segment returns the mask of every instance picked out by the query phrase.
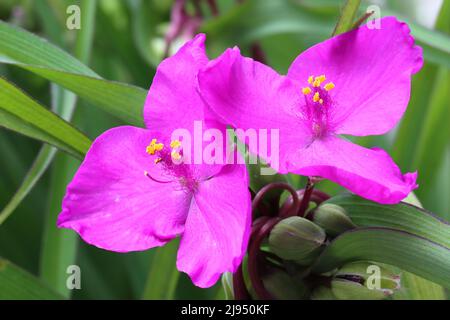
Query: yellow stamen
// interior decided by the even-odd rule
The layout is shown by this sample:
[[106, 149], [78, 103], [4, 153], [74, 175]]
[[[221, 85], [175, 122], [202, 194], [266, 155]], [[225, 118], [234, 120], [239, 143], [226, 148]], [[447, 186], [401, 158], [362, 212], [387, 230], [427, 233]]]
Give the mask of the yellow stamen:
[[181, 142], [178, 140], [173, 140], [172, 142], [171, 140], [170, 147], [174, 149], [176, 148], [179, 148], [181, 146]]
[[311, 93], [311, 88], [309, 87], [306, 87], [302, 88], [302, 93], [305, 95], [307, 95]]
[[328, 83], [327, 83], [324, 87], [326, 91], [330, 91], [331, 90], [335, 87], [334, 83], [330, 82]]
[[161, 143], [157, 143], [157, 141], [156, 139], [152, 139], [150, 144], [146, 147], [146, 152], [151, 155], [154, 155], [156, 151], [159, 151], [163, 149], [164, 145]]
[[320, 98], [319, 93], [320, 92], [316, 92], [313, 97], [313, 101], [316, 102], [318, 102]]
[[327, 78], [323, 75], [319, 75], [321, 76], [315, 77], [313, 84], [314, 87], [320, 87], [320, 86], [326, 79]]
[[309, 75], [308, 82], [310, 84], [312, 84], [314, 78], [312, 74], [310, 77]]
[[172, 151], [171, 154], [171, 156], [173, 160], [177, 160], [181, 159], [181, 156], [179, 152], [177, 151]]
[[154, 161], [155, 164], [157, 164], [161, 162], [162, 160], [162, 158], [156, 158]]
[[322, 104], [323, 104], [323, 99], [319, 99], [319, 103]]

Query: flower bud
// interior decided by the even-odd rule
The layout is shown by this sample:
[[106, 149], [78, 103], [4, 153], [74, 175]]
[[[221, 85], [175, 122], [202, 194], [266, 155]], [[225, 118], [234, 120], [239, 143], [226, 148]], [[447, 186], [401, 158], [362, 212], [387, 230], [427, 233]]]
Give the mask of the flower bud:
[[309, 295], [309, 290], [300, 277], [293, 277], [283, 270], [274, 268], [274, 269], [264, 276], [263, 280], [265, 288], [269, 291], [273, 298], [283, 300], [299, 300], [304, 299]]
[[317, 256], [321, 252], [321, 247], [327, 237], [324, 230], [312, 222], [302, 217], [294, 216], [280, 221], [272, 230], [269, 237], [269, 244], [271, 251], [280, 257], [286, 260], [291, 260], [296, 262], [301, 265], [309, 265]]
[[336, 297], [341, 300], [379, 300], [393, 295], [396, 290], [400, 289], [400, 275], [396, 274], [385, 266], [382, 267], [376, 264], [368, 262], [354, 262], [344, 266], [335, 274], [331, 284], [331, 290]]
[[336, 298], [333, 293], [331, 289], [328, 286], [322, 285], [315, 288], [314, 289], [310, 297], [311, 300], [336, 300]]
[[324, 229], [329, 236], [335, 237], [344, 232], [351, 229], [355, 228], [356, 226], [347, 215], [344, 209], [339, 206], [334, 204], [324, 203], [317, 208], [314, 212], [313, 221]]

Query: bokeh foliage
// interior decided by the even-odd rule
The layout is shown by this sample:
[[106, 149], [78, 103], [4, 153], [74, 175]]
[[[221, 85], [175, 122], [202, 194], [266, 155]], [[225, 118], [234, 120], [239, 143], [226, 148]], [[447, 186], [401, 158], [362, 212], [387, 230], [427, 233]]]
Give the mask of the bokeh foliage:
[[[0, 64], [0, 75], [26, 92], [34, 100], [22, 98], [52, 109], [64, 119], [69, 120], [87, 136], [79, 135], [79, 150], [65, 150], [75, 155], [87, 146], [85, 140], [93, 139], [105, 130], [124, 123], [141, 124], [139, 105], [143, 102], [157, 65], [163, 56], [164, 34], [170, 19], [171, 0], [88, 0], [83, 1], [61, 0], [3, 0], [0, 4], [0, 19], [29, 31], [64, 49], [84, 64], [79, 64], [58, 50], [46, 50], [25, 54], [28, 46], [33, 46], [33, 38], [25, 39], [22, 49], [10, 48], [0, 41], [0, 55], [17, 56], [11, 64]], [[163, 249], [135, 253], [117, 254], [101, 250], [81, 242], [73, 232], [56, 230], [56, 219], [65, 187], [79, 164], [77, 160], [37, 141], [1, 128], [0, 135], [0, 209], [7, 205], [26, 176], [37, 183], [29, 194], [17, 197], [18, 206], [0, 226], [0, 255], [40, 279], [32, 279], [20, 269], [0, 260], [0, 266], [26, 283], [35, 280], [46, 287], [43, 297], [53, 298], [57, 295], [79, 299], [102, 298], [130, 299], [151, 298], [224, 298], [220, 284], [206, 291], [193, 286], [187, 276], [176, 271], [174, 261], [175, 243]], [[358, 138], [358, 143], [368, 147], [379, 146], [388, 150], [403, 171], [419, 171], [419, 188], [416, 193], [424, 207], [450, 221], [450, 125], [449, 90], [450, 44], [449, 29], [450, 1], [444, 0], [434, 28], [423, 27], [419, 22], [418, 12], [402, 5], [402, 0], [391, 0], [380, 11], [385, 15], [395, 14], [409, 23], [418, 44], [424, 48], [425, 64], [421, 72], [413, 78], [411, 99], [406, 115], [396, 130], [384, 136]], [[339, 16], [342, 1], [322, 0], [249, 0], [239, 4], [229, 0], [220, 0], [219, 15], [214, 17], [206, 5], [202, 6], [205, 18], [199, 30], [207, 34], [208, 51], [212, 58], [229, 46], [239, 45], [244, 54], [250, 55], [252, 46], [258, 41], [265, 54], [267, 63], [281, 73], [285, 73], [289, 65], [298, 54], [310, 46], [329, 37]], [[66, 266], [77, 263], [82, 269], [82, 290], [68, 291], [65, 286]], [[65, 27], [66, 9], [71, 3], [80, 5], [83, 15], [81, 31], [69, 30]], [[335, 194], [341, 190], [338, 186], [324, 181], [317, 188]], [[0, 27], [0, 37], [13, 37], [14, 33]], [[46, 135], [47, 124], [42, 123], [36, 134]], [[58, 86], [49, 83], [48, 79], [74, 91], [78, 96]], [[303, 180], [292, 178], [290, 182], [303, 188]], [[37, 156], [40, 170], [31, 169]], [[131, 100], [120, 100], [114, 92], [121, 92], [120, 97], [126, 96]], [[28, 297], [34, 297], [35, 291], [31, 285]], [[363, 2], [361, 8], [361, 14], [369, 3]], [[5, 88], [0, 78], [0, 91]], [[61, 141], [47, 141], [54, 145]], [[7, 97], [0, 92], [0, 99]], [[23, 117], [29, 116], [24, 110]]]

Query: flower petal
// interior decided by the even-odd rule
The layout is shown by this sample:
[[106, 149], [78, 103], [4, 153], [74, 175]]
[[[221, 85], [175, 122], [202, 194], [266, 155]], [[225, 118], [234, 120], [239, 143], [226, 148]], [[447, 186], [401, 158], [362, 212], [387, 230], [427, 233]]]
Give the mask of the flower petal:
[[199, 34], [192, 40], [186, 43], [175, 55], [164, 60], [158, 67], [151, 86], [148, 93], [144, 108], [144, 120], [147, 127], [153, 130], [169, 136], [176, 128], [183, 128], [192, 129], [194, 120], [203, 121], [203, 102], [196, 89], [197, 83], [197, 74], [199, 69], [207, 64], [208, 60], [205, 50], [205, 34]]
[[[301, 87], [291, 80], [278, 74], [270, 68], [249, 58], [242, 57], [238, 49], [234, 48], [226, 51], [219, 57], [199, 72], [199, 88], [202, 96], [212, 110], [222, 122], [235, 128], [245, 130], [254, 130], [256, 134], [264, 134], [260, 129], [267, 129], [269, 134], [271, 129], [279, 130], [280, 150], [280, 168], [273, 168], [285, 174], [283, 157], [290, 152], [296, 150], [299, 144], [305, 143], [310, 137], [310, 131], [298, 115], [298, 106], [305, 100], [301, 92]], [[254, 145], [250, 144], [249, 148], [252, 153], [256, 153], [265, 158]], [[272, 149], [269, 136], [268, 141], [268, 150]], [[272, 150], [278, 154], [278, 150]]]
[[248, 190], [248, 176], [244, 165], [228, 165], [216, 176], [200, 185], [198, 192], [192, 202], [186, 223], [185, 231], [182, 236], [178, 253], [177, 266], [179, 270], [188, 274], [196, 285], [200, 287], [210, 287], [217, 281], [221, 274], [227, 271], [234, 272], [241, 262], [246, 250], [250, 230], [251, 218], [251, 205], [250, 194]]
[[159, 175], [160, 166], [155, 165], [152, 158], [146, 153], [146, 147], [152, 139], [152, 133], [148, 130], [127, 126], [108, 130], [96, 139], [88, 152], [84, 161], [78, 170], [68, 188], [62, 204], [62, 211], [58, 218], [58, 226], [75, 230], [87, 242], [103, 249], [122, 252], [141, 250], [162, 245], [182, 232], [192, 196], [180, 189], [175, 187], [175, 183], [158, 183], [143, 175], [145, 171]]
[[381, 19], [381, 29], [371, 29], [366, 25], [358, 29], [332, 38], [310, 48], [297, 57], [289, 69], [288, 77], [301, 81], [304, 86], [310, 75], [318, 76], [324, 74], [336, 87], [329, 92], [333, 102], [334, 123], [338, 124], [335, 133], [356, 135], [360, 136], [386, 133], [396, 125], [406, 109], [410, 95], [411, 75], [417, 72], [423, 64], [422, 51], [420, 47], [414, 46], [414, 41], [406, 24], [398, 21], [394, 16]]
[[[203, 134], [208, 129], [218, 129], [225, 138], [225, 125], [220, 123], [210, 114], [197, 90], [197, 76], [199, 69], [205, 66], [208, 60], [205, 50], [205, 34], [199, 34], [192, 40], [186, 43], [175, 55], [164, 60], [159, 66], [148, 93], [144, 108], [144, 119], [146, 126], [157, 133], [156, 137], [166, 144], [170, 143], [172, 133], [177, 129], [183, 129], [189, 134], [190, 140], [189, 146], [190, 150], [189, 163], [195, 164], [195, 172], [201, 177], [207, 177], [217, 173], [225, 162], [223, 158], [217, 157], [216, 165], [210, 164], [201, 164], [206, 162], [202, 157], [207, 141], [203, 143]], [[188, 149], [184, 147], [185, 155], [189, 154]], [[225, 158], [225, 151], [221, 152]], [[225, 141], [222, 145], [225, 150]]]
[[417, 173], [407, 173], [402, 175], [400, 170], [385, 151], [377, 148], [371, 149], [367, 149], [335, 136], [331, 136], [324, 139], [314, 141], [312, 144], [302, 149], [291, 157], [290, 164], [290, 170], [295, 173], [307, 176], [319, 176], [328, 179], [337, 183], [358, 195], [377, 202], [385, 204], [392, 204], [397, 203], [406, 197], [413, 189], [417, 188], [416, 180]]

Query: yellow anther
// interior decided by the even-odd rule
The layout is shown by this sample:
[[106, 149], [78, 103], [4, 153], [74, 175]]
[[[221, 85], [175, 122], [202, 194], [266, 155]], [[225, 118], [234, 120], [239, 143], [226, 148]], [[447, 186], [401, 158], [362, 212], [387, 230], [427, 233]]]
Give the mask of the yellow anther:
[[173, 160], [177, 160], [181, 159], [181, 156], [179, 152], [177, 151], [172, 151], [171, 154], [171, 156]]
[[325, 75], [321, 75], [317, 77], [316, 78], [317, 80], [318, 78], [321, 83], [325, 81], [326, 79]]
[[320, 87], [320, 86], [326, 79], [327, 78], [323, 75], [316, 77], [315, 78], [313, 82], [313, 86], [316, 87]]
[[154, 161], [155, 164], [157, 164], [161, 162], [162, 160], [162, 158], [156, 158]]
[[151, 155], [154, 155], [156, 151], [159, 151], [163, 149], [164, 145], [161, 143], [157, 143], [157, 141], [156, 139], [152, 139], [150, 144], [146, 147], [146, 152]]
[[312, 84], [314, 78], [312, 74], [311, 76], [308, 77], [308, 83], [311, 84]]
[[323, 99], [319, 99], [319, 103], [322, 104], [323, 104]]
[[305, 95], [307, 95], [311, 93], [311, 88], [309, 87], [306, 87], [302, 88], [302, 93]]
[[327, 83], [324, 87], [326, 91], [328, 91], [332, 90], [335, 86], [333, 82], [328, 82], [330, 83]]
[[155, 151], [154, 146], [150, 145], [146, 147], [146, 152], [151, 155], [154, 155], [155, 153]]
[[313, 101], [316, 102], [318, 102], [320, 98], [319, 93], [320, 92], [316, 92], [313, 97]]
[[174, 149], [176, 148], [179, 148], [181, 146], [181, 142], [178, 140], [173, 140], [172, 142], [171, 140], [170, 147]]

